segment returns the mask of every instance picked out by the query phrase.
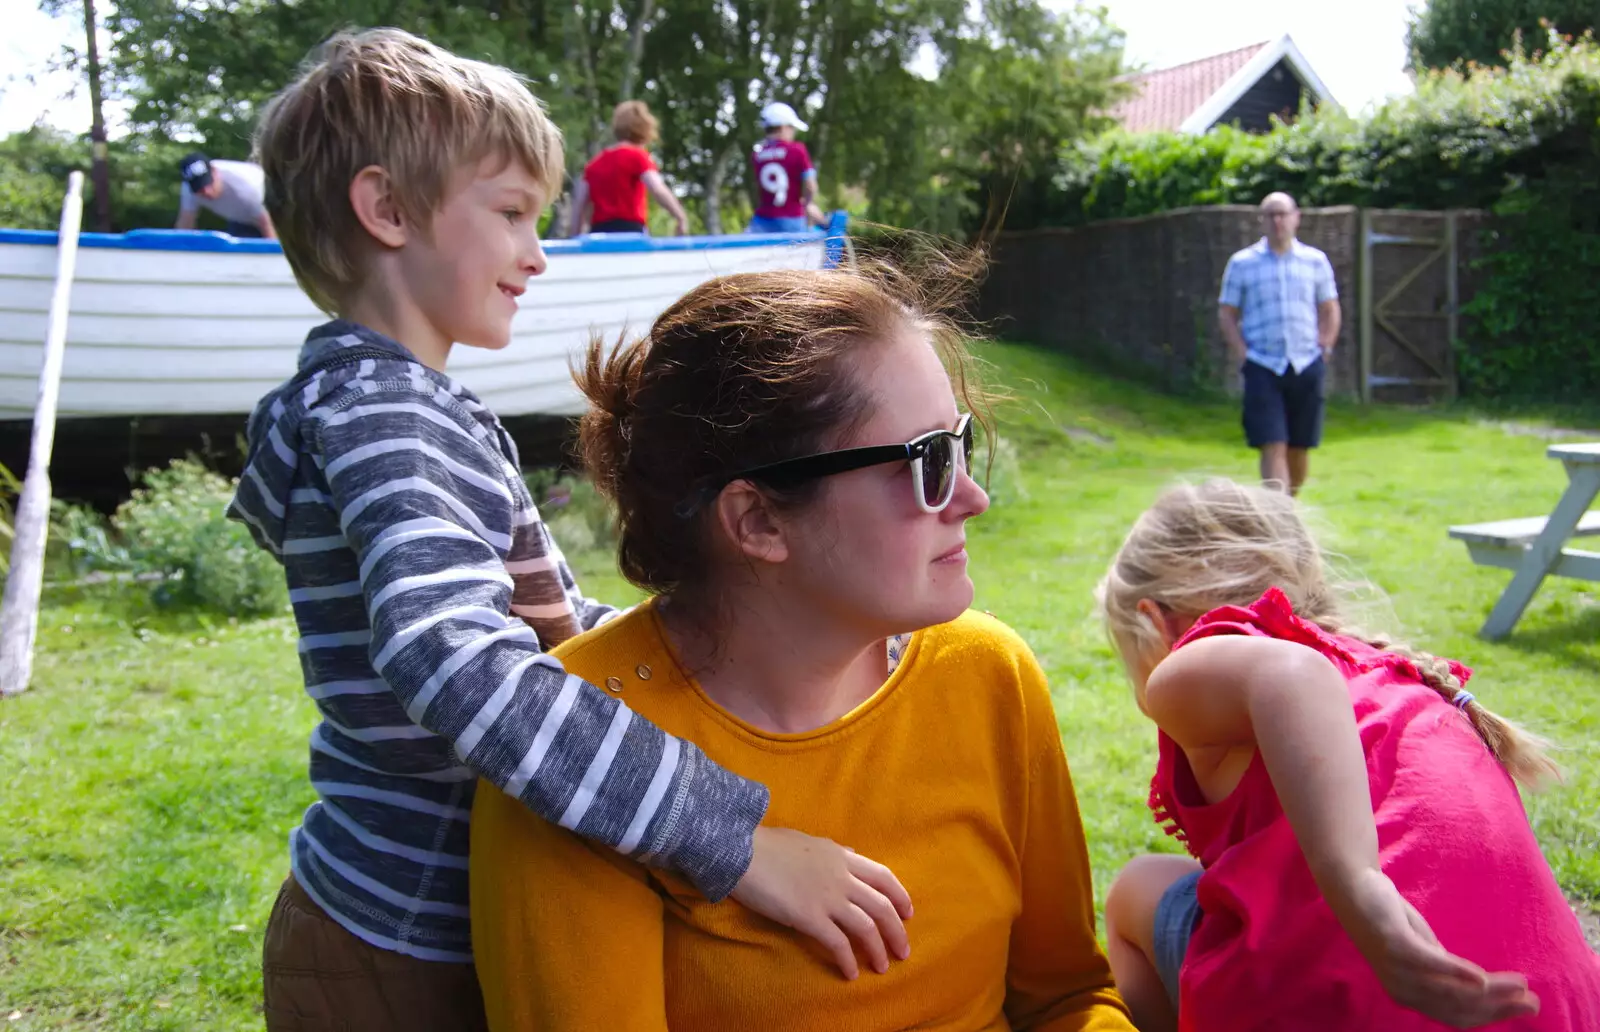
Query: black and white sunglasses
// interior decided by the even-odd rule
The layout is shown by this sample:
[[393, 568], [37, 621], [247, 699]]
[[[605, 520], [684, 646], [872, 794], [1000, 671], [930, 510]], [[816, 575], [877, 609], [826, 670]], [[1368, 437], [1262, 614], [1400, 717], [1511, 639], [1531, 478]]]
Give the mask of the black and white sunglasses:
[[910, 461], [915, 500], [922, 511], [934, 515], [944, 510], [952, 500], [960, 469], [969, 471], [975, 441], [971, 414], [962, 414], [954, 430], [935, 430], [904, 444], [861, 447], [816, 454], [764, 465], [711, 479], [677, 505], [675, 512], [681, 518], [688, 518], [709, 502], [728, 484], [743, 478], [776, 487], [793, 486], [806, 481], [891, 462]]

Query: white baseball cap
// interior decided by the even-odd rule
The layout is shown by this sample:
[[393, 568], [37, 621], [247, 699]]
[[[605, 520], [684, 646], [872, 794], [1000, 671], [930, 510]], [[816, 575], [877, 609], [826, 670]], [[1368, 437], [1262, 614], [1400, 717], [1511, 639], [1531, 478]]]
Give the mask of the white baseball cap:
[[774, 102], [766, 105], [761, 111], [761, 119], [764, 126], [769, 128], [774, 127], [791, 126], [800, 131], [807, 131], [809, 127], [805, 122], [800, 119], [794, 109], [788, 104], [781, 102]]

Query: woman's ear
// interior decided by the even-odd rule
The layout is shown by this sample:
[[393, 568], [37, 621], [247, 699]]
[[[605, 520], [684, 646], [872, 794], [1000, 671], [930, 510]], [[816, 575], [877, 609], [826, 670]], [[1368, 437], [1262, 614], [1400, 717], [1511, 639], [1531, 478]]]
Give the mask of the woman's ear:
[[721, 534], [739, 554], [752, 559], [770, 563], [780, 563], [788, 559], [788, 548], [782, 521], [778, 519], [769, 499], [747, 480], [738, 480], [731, 483], [720, 492], [713, 505], [714, 518]]
[[381, 166], [371, 165], [360, 170], [352, 180], [349, 189], [349, 198], [353, 212], [364, 229], [382, 246], [399, 249], [408, 239], [408, 222], [393, 195], [391, 179]]

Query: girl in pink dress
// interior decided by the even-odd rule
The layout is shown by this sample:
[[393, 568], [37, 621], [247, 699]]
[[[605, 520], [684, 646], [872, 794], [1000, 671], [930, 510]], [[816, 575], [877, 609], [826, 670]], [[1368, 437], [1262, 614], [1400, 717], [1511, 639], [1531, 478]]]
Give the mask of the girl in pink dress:
[[1137, 704], [1158, 726], [1159, 757], [1149, 799], [1156, 818], [1193, 856], [1139, 856], [1117, 876], [1106, 906], [1109, 954], [1118, 986], [1141, 1029], [1243, 1032], [1272, 1029], [1406, 1031], [1492, 1024], [1502, 1029], [1578, 1032], [1600, 1031], [1600, 959], [1589, 949], [1530, 829], [1516, 783], [1534, 785], [1556, 774], [1539, 741], [1486, 709], [1465, 687], [1467, 668], [1350, 629], [1318, 548], [1288, 495], [1219, 480], [1171, 490], [1137, 521], [1099, 589], [1103, 616], [1135, 687]]

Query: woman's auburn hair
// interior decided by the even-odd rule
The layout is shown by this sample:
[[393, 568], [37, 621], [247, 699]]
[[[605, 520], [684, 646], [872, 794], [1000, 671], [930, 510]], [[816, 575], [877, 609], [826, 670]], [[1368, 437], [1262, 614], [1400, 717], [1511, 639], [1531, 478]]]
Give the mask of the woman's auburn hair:
[[[615, 503], [619, 529], [618, 562], [628, 580], [651, 593], [681, 596], [705, 587], [712, 565], [706, 513], [680, 516], [680, 504], [695, 492], [735, 471], [816, 453], [844, 439], [868, 416], [873, 400], [857, 381], [851, 358], [909, 331], [925, 337], [941, 356], [959, 398], [984, 426], [990, 426], [990, 397], [979, 382], [966, 336], [958, 326], [958, 306], [982, 259], [974, 254], [956, 258], [939, 249], [939, 269], [911, 274], [888, 261], [861, 259], [848, 269], [770, 271], [722, 276], [700, 285], [666, 310], [643, 336], [630, 340], [593, 339], [574, 377], [589, 405], [578, 426], [580, 457], [598, 489]], [[818, 484], [782, 490], [763, 487], [776, 504], [798, 507], [814, 497]]]

